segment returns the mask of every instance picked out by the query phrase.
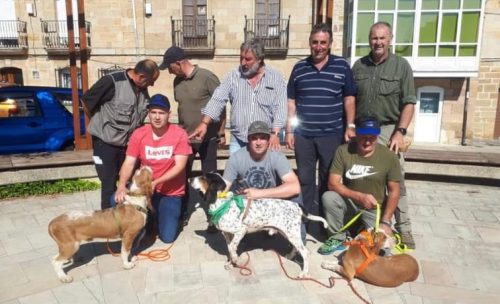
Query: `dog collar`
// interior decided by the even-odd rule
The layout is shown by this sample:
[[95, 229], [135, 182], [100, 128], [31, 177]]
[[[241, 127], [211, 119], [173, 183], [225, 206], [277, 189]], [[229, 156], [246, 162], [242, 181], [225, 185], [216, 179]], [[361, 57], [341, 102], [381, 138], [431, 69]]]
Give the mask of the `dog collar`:
[[217, 193], [217, 198], [219, 199], [223, 199], [227, 197], [228, 193], [228, 191], [225, 191]]
[[147, 209], [146, 209], [141, 206], [133, 204], [134, 208], [140, 212], [141, 212], [147, 215], [148, 213]]
[[226, 214], [230, 208], [232, 203], [235, 202], [240, 211], [240, 215], [243, 211], [245, 206], [244, 205], [242, 196], [238, 195], [237, 196], [233, 196], [232, 198], [226, 200], [222, 203], [220, 207], [213, 211], [209, 210], [208, 213], [211, 217], [211, 222], [216, 225], [217, 225], [222, 217], [222, 216]]

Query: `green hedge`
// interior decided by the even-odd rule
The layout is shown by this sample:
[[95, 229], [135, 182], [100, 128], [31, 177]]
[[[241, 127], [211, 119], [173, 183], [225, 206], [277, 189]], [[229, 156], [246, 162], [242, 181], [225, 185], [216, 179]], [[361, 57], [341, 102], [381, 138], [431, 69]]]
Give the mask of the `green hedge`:
[[14, 198], [33, 196], [47, 195], [61, 193], [69, 193], [93, 190], [99, 189], [101, 185], [97, 182], [77, 179], [78, 180], [41, 181], [4, 185], [0, 185], [0, 199]]

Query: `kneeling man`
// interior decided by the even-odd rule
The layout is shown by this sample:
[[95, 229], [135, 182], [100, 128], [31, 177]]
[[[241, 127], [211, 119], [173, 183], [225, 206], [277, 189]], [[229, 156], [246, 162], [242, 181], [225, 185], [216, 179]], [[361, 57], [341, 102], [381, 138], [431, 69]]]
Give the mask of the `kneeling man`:
[[376, 207], [379, 202], [382, 208], [380, 226], [388, 235], [392, 235], [391, 220], [399, 202], [401, 173], [399, 161], [396, 155], [386, 147], [376, 142], [381, 130], [379, 122], [374, 117], [365, 117], [359, 119], [356, 124], [356, 139], [350, 143], [343, 145], [337, 150], [331, 166], [328, 181], [328, 191], [322, 196], [323, 206], [326, 219], [330, 225], [329, 229], [330, 237], [318, 250], [319, 254], [327, 255], [339, 250], [345, 249], [343, 243], [346, 238], [346, 231], [338, 232], [345, 224], [344, 220], [349, 220], [358, 212], [364, 208], [365, 212], [360, 217], [365, 228], [375, 227], [376, 217]]

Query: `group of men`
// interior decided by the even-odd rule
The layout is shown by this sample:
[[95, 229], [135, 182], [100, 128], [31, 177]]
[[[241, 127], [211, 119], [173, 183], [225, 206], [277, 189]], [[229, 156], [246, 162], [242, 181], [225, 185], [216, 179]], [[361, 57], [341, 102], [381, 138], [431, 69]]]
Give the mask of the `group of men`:
[[[341, 248], [346, 235], [338, 232], [347, 217], [358, 210], [365, 209], [362, 219], [367, 228], [375, 225], [375, 210], [378, 203], [383, 209], [381, 222], [387, 232], [392, 233], [392, 217], [396, 219], [395, 227], [408, 247], [414, 248], [404, 185], [403, 157], [399, 151], [412, 117], [416, 100], [411, 66], [402, 58], [389, 52], [393, 31], [388, 23], [378, 22], [371, 27], [369, 37], [371, 53], [356, 62], [352, 69], [346, 59], [330, 54], [332, 39], [331, 28], [326, 24], [314, 25], [309, 38], [311, 55], [295, 64], [287, 83], [279, 72], [264, 63], [264, 44], [257, 39], [243, 42], [240, 49], [240, 65], [228, 73], [221, 83], [212, 72], [191, 63], [181, 48], [173, 46], [166, 51], [161, 66], [148, 59], [139, 62], [134, 69], [113, 73], [102, 78], [82, 97], [91, 119], [89, 130], [93, 139], [96, 170], [102, 183], [101, 208], [107, 208], [124, 200], [127, 182], [138, 164], [153, 167], [155, 194], [153, 198], [160, 239], [167, 243], [173, 242], [189, 201], [187, 179], [190, 175], [195, 154], [200, 154], [203, 173], [216, 171], [217, 145], [225, 143], [226, 103], [231, 102], [229, 117], [231, 136], [229, 143], [230, 155], [223, 176], [230, 186], [235, 180], [244, 180], [245, 186], [244, 195], [251, 199], [264, 198], [287, 198], [301, 203], [306, 211], [325, 216], [330, 225], [328, 232], [330, 236], [319, 249], [320, 254], [329, 254]], [[149, 97], [147, 87], [154, 85], [160, 71], [166, 69], [174, 76], [174, 99], [178, 104], [179, 126], [169, 123], [170, 103], [167, 97], [160, 94]], [[294, 149], [297, 163], [297, 174], [292, 170], [287, 159], [280, 151], [280, 132], [284, 128], [286, 147]], [[150, 124], [139, 126], [147, 114]], [[316, 187], [316, 164], [320, 176]]]

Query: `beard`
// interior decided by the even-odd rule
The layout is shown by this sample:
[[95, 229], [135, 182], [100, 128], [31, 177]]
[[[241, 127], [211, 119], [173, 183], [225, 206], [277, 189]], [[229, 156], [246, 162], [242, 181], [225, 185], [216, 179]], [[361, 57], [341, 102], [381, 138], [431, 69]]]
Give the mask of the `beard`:
[[258, 62], [256, 62], [256, 63], [249, 68], [250, 69], [245, 70], [243, 66], [241, 64], [240, 67], [240, 71], [245, 77], [250, 78], [256, 75], [260, 67], [260, 63]]

